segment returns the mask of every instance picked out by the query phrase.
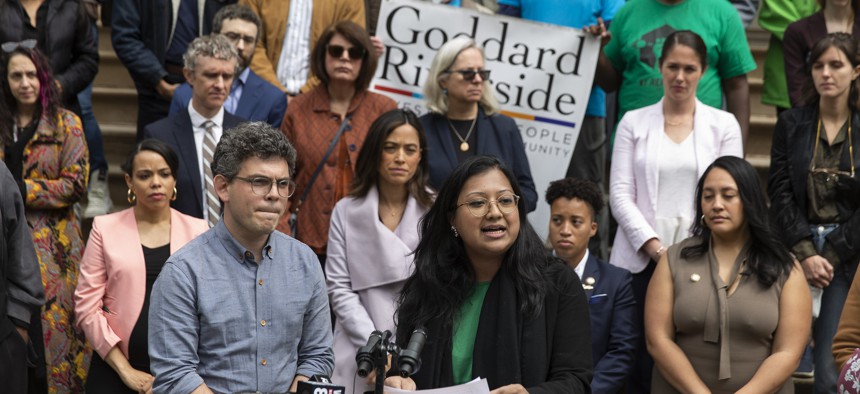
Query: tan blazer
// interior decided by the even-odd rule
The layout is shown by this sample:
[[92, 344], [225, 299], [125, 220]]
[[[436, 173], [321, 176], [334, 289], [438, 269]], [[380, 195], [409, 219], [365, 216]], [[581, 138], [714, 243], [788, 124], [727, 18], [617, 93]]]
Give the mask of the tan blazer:
[[[143, 306], [146, 288], [146, 271], [144, 257], [133, 209], [129, 209], [95, 218], [84, 255], [80, 265], [81, 272], [74, 296], [75, 302], [76, 325], [83, 331], [95, 350], [103, 358], [118, 342], [124, 355], [128, 358], [128, 341]], [[208, 226], [204, 220], [185, 215], [171, 208], [170, 250], [171, 255], [194, 238], [207, 230]]]
[[836, 334], [833, 339], [832, 350], [837, 368], [841, 371], [845, 364], [850, 358], [853, 353], [860, 345], [860, 275], [855, 275], [844, 305]]
[[[277, 66], [283, 47], [286, 31], [286, 25], [291, 4], [289, 0], [239, 0], [239, 4], [248, 6], [261, 18], [262, 24], [259, 34], [259, 38], [251, 64], [251, 68], [257, 75], [285, 92], [285, 89], [277, 79]], [[326, 0], [322, 1], [313, 1], [310, 40], [310, 52], [325, 29], [336, 22], [344, 20], [349, 20], [363, 27], [365, 26], [365, 9], [363, 0]], [[309, 75], [308, 81], [301, 89], [303, 94], [319, 84], [319, 80], [313, 75]]]

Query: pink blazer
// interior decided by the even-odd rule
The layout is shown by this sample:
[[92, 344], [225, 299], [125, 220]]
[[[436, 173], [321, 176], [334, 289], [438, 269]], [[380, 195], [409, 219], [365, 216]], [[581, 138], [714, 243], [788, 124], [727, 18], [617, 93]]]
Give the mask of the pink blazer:
[[[128, 358], [128, 341], [143, 306], [146, 287], [146, 273], [144, 257], [133, 209], [129, 209], [95, 218], [80, 267], [81, 271], [75, 294], [76, 325], [83, 331], [93, 347], [102, 358], [118, 343], [123, 354]], [[206, 222], [171, 209], [170, 250], [172, 254], [194, 238], [208, 229]]]
[[[657, 205], [660, 146], [664, 123], [662, 98], [658, 103], [626, 113], [618, 125], [614, 143], [610, 173], [609, 200], [612, 213], [619, 226], [610, 258], [611, 264], [638, 274], [646, 267], [650, 258], [638, 250], [650, 239], [658, 236], [654, 228]], [[698, 178], [716, 158], [727, 155], [743, 157], [742, 137], [739, 125], [734, 115], [706, 105], [696, 100], [692, 139], [696, 157]], [[695, 216], [695, 207], [692, 203], [689, 218]], [[691, 202], [696, 198], [692, 191], [689, 197]], [[691, 190], [695, 190], [695, 185], [691, 185]]]

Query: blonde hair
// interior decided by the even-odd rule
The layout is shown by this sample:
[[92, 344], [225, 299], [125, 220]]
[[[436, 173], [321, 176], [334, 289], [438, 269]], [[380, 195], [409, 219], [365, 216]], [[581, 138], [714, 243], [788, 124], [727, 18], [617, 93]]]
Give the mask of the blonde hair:
[[[450, 68], [463, 51], [474, 48], [480, 52], [482, 59], [486, 60], [483, 50], [469, 37], [460, 36], [453, 39], [444, 44], [438, 51], [431, 64], [429, 74], [425, 81], [424, 88], [424, 95], [430, 111], [444, 115], [448, 112], [448, 96], [443, 91], [439, 83], [450, 76]], [[498, 111], [499, 104], [495, 97], [488, 80], [483, 82], [482, 96], [479, 105], [487, 115], [492, 115]]]

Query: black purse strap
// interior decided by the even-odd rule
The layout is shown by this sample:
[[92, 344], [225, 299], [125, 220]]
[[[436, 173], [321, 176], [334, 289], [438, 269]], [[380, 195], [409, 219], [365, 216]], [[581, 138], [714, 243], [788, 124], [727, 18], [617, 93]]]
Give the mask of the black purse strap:
[[302, 194], [297, 203], [295, 212], [298, 212], [301, 206], [307, 197], [311, 188], [322, 169], [325, 163], [335, 147], [343, 133], [349, 126], [347, 125], [352, 115], [347, 115], [341, 124], [328, 149], [316, 168]]

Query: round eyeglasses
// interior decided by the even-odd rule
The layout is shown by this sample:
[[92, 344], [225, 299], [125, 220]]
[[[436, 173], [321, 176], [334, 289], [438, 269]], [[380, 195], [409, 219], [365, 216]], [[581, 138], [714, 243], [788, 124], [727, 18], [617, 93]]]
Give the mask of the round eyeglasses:
[[273, 185], [276, 187], [278, 195], [283, 198], [288, 198], [296, 191], [296, 184], [290, 179], [279, 179], [273, 180], [266, 177], [254, 177], [248, 178], [236, 176], [234, 178], [248, 183], [250, 184], [253, 192], [257, 195], [264, 196], [269, 194]]
[[485, 198], [477, 198], [469, 200], [456, 206], [455, 210], [465, 205], [473, 216], [478, 217], [483, 217], [489, 212], [490, 204], [495, 203], [501, 213], [506, 214], [511, 213], [517, 209], [518, 203], [521, 197], [514, 194], [506, 194], [499, 197], [495, 200], [489, 200]]

